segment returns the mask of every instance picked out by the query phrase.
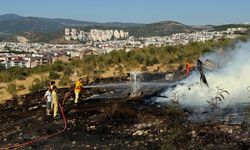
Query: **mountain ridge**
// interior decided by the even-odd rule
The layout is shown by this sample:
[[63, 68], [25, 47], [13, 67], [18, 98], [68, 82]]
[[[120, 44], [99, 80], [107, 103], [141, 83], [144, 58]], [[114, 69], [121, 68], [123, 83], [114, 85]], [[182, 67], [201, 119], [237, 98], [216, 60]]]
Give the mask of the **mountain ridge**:
[[0, 21], [9, 20], [18, 19], [23, 17], [15, 14], [9, 13], [10, 14], [6, 14], [0, 15]]
[[[53, 33], [53, 37], [59, 37], [54, 35], [58, 34], [63, 35], [64, 31], [63, 32], [64, 28], [76, 28], [80, 30], [88, 31], [93, 28], [101, 29], [105, 29], [124, 30], [129, 32], [131, 36], [139, 37], [142, 36], [146, 37], [151, 36], [165, 36], [170, 35], [174, 33], [186, 33], [201, 30], [200, 28], [197, 28], [187, 25], [174, 21], [161, 21], [153, 23], [144, 24], [136, 23], [132, 23], [112, 22], [102, 23], [86, 21], [81, 21], [72, 19], [52, 18], [34, 17], [30, 16], [28, 17], [24, 17], [14, 14], [6, 14], [4, 15], [0, 15], [0, 37], [8, 36], [8, 38], [1, 38], [0, 40], [5, 41], [9, 41], [13, 36], [17, 36], [21, 34], [19, 33], [36, 33], [36, 37], [41, 35], [44, 40], [44, 36]], [[48, 42], [55, 39], [50, 36], [52, 39], [48, 38]], [[30, 37], [25, 37], [31, 41], [33, 40], [28, 38]], [[40, 39], [39, 37], [35, 39]], [[31, 35], [27, 34], [25, 35]]]
[[[76, 20], [72, 19], [56, 18], [33, 17], [31, 16], [25, 17], [14, 14], [3, 14], [5, 15], [0, 15], [0, 32], [7, 33], [27, 32], [28, 30], [25, 28], [30, 28], [29, 32], [54, 32], [61, 29], [65, 27], [86, 26], [110, 26], [123, 27], [136, 26], [140, 26], [143, 24], [135, 23], [131, 23], [113, 22], [101, 23], [97, 22], [85, 21]], [[29, 23], [35, 23], [32, 27]], [[17, 24], [21, 24], [19, 26], [21, 25], [21, 27], [18, 27]], [[47, 25], [49, 27], [47, 28], [43, 28]], [[40, 26], [36, 25], [38, 24], [42, 24]], [[52, 29], [47, 29], [50, 28]]]

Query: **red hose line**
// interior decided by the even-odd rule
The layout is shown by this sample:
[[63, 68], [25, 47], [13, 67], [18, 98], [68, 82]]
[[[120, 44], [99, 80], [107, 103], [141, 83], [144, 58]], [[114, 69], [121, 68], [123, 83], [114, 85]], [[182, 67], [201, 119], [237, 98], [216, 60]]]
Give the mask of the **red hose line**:
[[67, 130], [67, 118], [66, 118], [62, 107], [58, 102], [60, 109], [64, 122], [64, 129], [61, 130], [53, 134], [40, 137], [36, 139], [23, 143], [19, 144], [15, 144], [1, 148], [0, 148], [1, 150], [10, 149], [22, 148], [23, 147], [34, 144], [34, 143], [42, 141], [60, 134]]

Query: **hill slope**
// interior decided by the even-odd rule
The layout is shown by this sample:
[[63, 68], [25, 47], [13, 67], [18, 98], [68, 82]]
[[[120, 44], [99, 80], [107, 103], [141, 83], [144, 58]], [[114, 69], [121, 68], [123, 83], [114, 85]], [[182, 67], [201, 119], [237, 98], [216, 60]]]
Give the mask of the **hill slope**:
[[36, 17], [24, 17], [13, 14], [6, 14], [4, 15], [0, 15], [0, 32], [7, 33], [28, 32], [54, 32], [64, 28], [64, 27], [81, 26], [92, 26], [96, 25], [101, 26], [111, 26], [122, 27], [137, 26], [141, 26], [141, 24], [129, 23], [118, 23], [120, 22], [102, 23], [92, 22], [75, 20], [71, 19], [55, 19]]
[[[0, 15], [0, 41], [13, 41], [18, 36], [23, 36], [27, 38], [31, 42], [46, 42], [57, 41], [58, 39], [63, 37], [63, 29], [66, 27], [72, 27], [86, 31], [94, 28], [101, 29], [111, 29], [124, 30], [129, 32], [131, 36], [137, 37], [142, 36], [146, 37], [149, 36], [163, 36], [170, 35], [174, 33], [184, 33], [202, 30], [191, 26], [185, 25], [181, 23], [172, 21], [164, 21], [155, 23], [147, 24], [123, 23], [118, 22], [100, 23], [95, 22], [81, 21], [69, 19], [55, 19], [35, 17], [24, 17], [13, 14], [7, 14], [5, 15]], [[34, 32], [36, 37], [34, 40]], [[48, 36], [45, 40], [45, 36]]]
[[0, 15], [0, 21], [11, 20], [13, 20], [22, 18], [24, 17], [14, 14], [3, 14], [5, 15]]
[[149, 24], [147, 24], [142, 27], [134, 27], [128, 28], [128, 32], [129, 31], [131, 35], [136, 36], [163, 36], [170, 35], [174, 33], [185, 33], [200, 30], [200, 29], [193, 28], [193, 27], [182, 24], [178, 22], [170, 21], [162, 21], [164, 22], [160, 22]]

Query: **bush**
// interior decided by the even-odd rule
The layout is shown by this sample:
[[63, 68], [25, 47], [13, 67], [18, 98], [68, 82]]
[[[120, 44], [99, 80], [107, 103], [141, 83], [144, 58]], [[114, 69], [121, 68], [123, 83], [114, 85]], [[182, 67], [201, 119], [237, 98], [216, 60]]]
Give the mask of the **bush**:
[[0, 73], [0, 82], [10, 82], [14, 80], [15, 79], [21, 80], [25, 80], [27, 76], [31, 75], [30, 74], [28, 69], [26, 68], [13, 67], [13, 68], [8, 69], [3, 72]]
[[61, 80], [60, 78], [59, 85], [62, 86], [67, 86], [72, 84], [74, 82], [68, 78], [70, 77], [66, 75], [65, 74], [62, 78]]
[[81, 70], [82, 74], [90, 74], [95, 71], [93, 70], [95, 69], [92, 65], [86, 64], [82, 66]]
[[103, 62], [105, 66], [109, 66], [113, 64], [114, 63], [112, 58], [110, 57], [105, 57], [104, 62]]
[[64, 75], [71, 75], [73, 72], [73, 70], [71, 66], [67, 66], [67, 68], [66, 66], [63, 72]]
[[38, 74], [42, 73], [47, 72], [47, 71], [52, 69], [50, 64], [46, 64], [46, 65], [37, 66], [31, 69], [31, 72], [34, 73]]
[[17, 95], [17, 87], [15, 83], [11, 83], [7, 84], [6, 90], [12, 97], [16, 97]]
[[12, 80], [11, 77], [8, 73], [9, 72], [1, 72], [0, 75], [0, 82], [10, 82]]
[[6, 67], [0, 64], [0, 71], [2, 71], [7, 70], [4, 68]]
[[56, 71], [61, 72], [64, 70], [64, 63], [61, 61], [58, 61], [54, 62], [52, 69]]
[[170, 59], [168, 62], [169, 64], [173, 64], [174, 63], [174, 59]]
[[41, 79], [35, 78], [33, 81], [32, 85], [29, 86], [29, 91], [32, 92], [36, 92], [41, 90], [49, 85], [50, 80], [47, 78], [42, 77]]
[[31, 75], [30, 74], [28, 69], [26, 68], [12, 67], [14, 68], [10, 68], [8, 71], [10, 75], [12, 80], [16, 79], [21, 80], [25, 80], [27, 76]]
[[151, 61], [152, 64], [155, 65], [153, 64], [158, 64], [160, 62], [158, 58], [154, 57], [153, 57]]
[[51, 71], [49, 74], [49, 79], [53, 79], [54, 80], [60, 78], [60, 74], [56, 73], [55, 71]]
[[134, 55], [134, 59], [140, 64], [142, 64], [144, 61], [144, 57], [141, 55], [137, 53], [137, 54]]
[[96, 56], [90, 55], [86, 56], [84, 58], [84, 63], [87, 64], [92, 64], [96, 62], [95, 57]]

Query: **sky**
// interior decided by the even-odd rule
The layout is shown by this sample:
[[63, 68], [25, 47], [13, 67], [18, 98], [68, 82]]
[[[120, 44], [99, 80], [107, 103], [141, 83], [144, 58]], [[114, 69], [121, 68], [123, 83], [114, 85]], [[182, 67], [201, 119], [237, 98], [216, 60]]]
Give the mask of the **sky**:
[[143, 23], [150, 23], [162, 21], [169, 21], [167, 20], [176, 21], [190, 25], [199, 25], [212, 24], [217, 25], [222, 24], [235, 23], [250, 22], [250, 0], [0, 0], [0, 14], [14, 13], [23, 16], [29, 16], [53, 18], [60, 18], [75, 19], [84, 21], [107, 22], [120, 22]]

